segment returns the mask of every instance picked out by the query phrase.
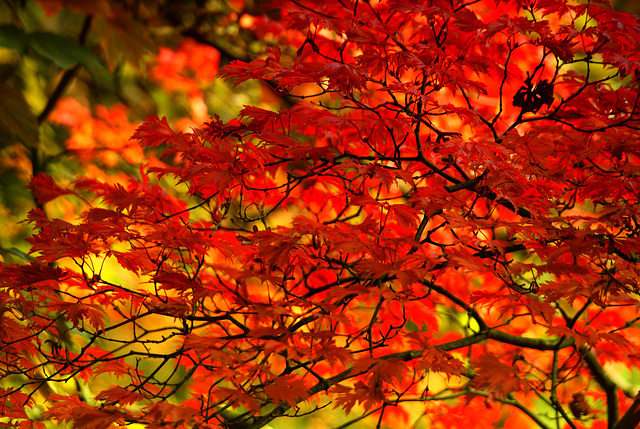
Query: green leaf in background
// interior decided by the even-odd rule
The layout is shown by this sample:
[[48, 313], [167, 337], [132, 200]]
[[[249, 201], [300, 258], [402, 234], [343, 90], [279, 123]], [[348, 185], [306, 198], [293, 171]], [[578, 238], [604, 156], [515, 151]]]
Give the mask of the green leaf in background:
[[27, 146], [34, 147], [37, 145], [39, 138], [39, 132], [37, 119], [24, 97], [21, 91], [12, 86], [0, 83], [0, 149], [14, 143], [14, 139], [18, 139]]
[[8, 253], [12, 254], [20, 258], [22, 261], [27, 262], [33, 261], [35, 258], [32, 256], [15, 247], [13, 247], [9, 249], [2, 249], [4, 250]]
[[409, 333], [410, 332], [416, 332], [420, 331], [420, 330], [417, 324], [411, 320], [407, 320], [406, 327]]
[[2, 25], [0, 28], [0, 46], [8, 48], [17, 50], [21, 52], [25, 50], [28, 45], [28, 36], [23, 30], [16, 26], [12, 25]]
[[35, 32], [28, 35], [29, 46], [44, 57], [53, 61], [61, 68], [65, 69], [80, 64], [90, 67], [100, 67], [101, 63], [92, 51], [85, 46], [81, 45], [73, 39], [55, 34], [46, 32]]

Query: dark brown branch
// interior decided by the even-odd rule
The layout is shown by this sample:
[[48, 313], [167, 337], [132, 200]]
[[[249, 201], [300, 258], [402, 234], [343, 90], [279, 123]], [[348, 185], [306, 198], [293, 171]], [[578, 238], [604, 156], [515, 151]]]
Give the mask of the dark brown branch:
[[612, 429], [618, 425], [619, 413], [619, 407], [617, 395], [618, 386], [613, 382], [595, 356], [584, 344], [580, 349], [580, 352], [583, 358], [595, 380], [601, 387], [605, 391], [607, 400], [607, 410], [608, 428]]
[[472, 191], [505, 207], [517, 214], [525, 218], [532, 218], [532, 214], [526, 209], [522, 207], [517, 208], [509, 201], [502, 198], [498, 198], [497, 194], [487, 186], [479, 185], [480, 182], [487, 172], [486, 171], [479, 176], [464, 182], [454, 181], [454, 185], [446, 186], [445, 189], [450, 193], [452, 193], [464, 189]]
[[632, 429], [637, 428], [640, 424], [640, 394], [638, 394], [635, 399], [632, 405], [617, 423], [613, 427], [613, 429]]
[[[481, 333], [438, 345], [433, 346], [441, 351], [452, 351], [482, 342], [487, 339], [491, 339], [516, 346], [541, 350], [551, 350], [569, 347], [574, 344], [574, 340], [565, 338], [552, 340], [523, 337], [506, 333], [493, 329], [489, 329]], [[231, 422], [228, 427], [232, 429], [257, 429], [267, 424], [276, 418], [284, 415], [286, 411], [290, 409], [291, 405], [282, 403], [265, 416], [254, 417], [235, 423]], [[332, 377], [322, 380], [306, 392], [310, 397], [345, 380], [364, 374], [365, 372], [354, 373], [351, 367]], [[402, 352], [394, 353], [382, 356], [378, 359], [384, 360], [395, 359], [403, 361], [408, 361], [419, 358], [424, 354], [423, 350], [409, 350]]]

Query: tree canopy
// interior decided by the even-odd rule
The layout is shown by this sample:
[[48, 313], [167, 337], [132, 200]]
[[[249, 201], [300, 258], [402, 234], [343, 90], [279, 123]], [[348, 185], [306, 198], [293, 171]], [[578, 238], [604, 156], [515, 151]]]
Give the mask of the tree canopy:
[[169, 2], [41, 0], [5, 3], [0, 35], [0, 148], [3, 152], [5, 235], [0, 243], [0, 426], [15, 428], [233, 428], [288, 427], [323, 414], [332, 427], [458, 427], [634, 429], [640, 422], [639, 371], [640, 309], [640, 20], [599, 0], [274, 0], [268, 4], [246, 0]]

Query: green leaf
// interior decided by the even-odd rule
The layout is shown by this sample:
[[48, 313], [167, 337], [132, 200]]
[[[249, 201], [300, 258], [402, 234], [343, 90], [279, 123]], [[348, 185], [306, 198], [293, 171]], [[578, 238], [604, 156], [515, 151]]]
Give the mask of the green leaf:
[[0, 46], [8, 48], [17, 50], [21, 52], [25, 50], [28, 45], [28, 37], [23, 30], [18, 27], [11, 25], [2, 25], [0, 28]]
[[410, 320], [407, 320], [405, 327], [408, 332], [417, 332], [420, 330], [417, 324], [416, 323], [409, 319]]
[[71, 38], [48, 32], [36, 32], [28, 34], [18, 27], [13, 25], [2, 25], [0, 28], [0, 46], [24, 52], [27, 47], [31, 47], [35, 51], [41, 55], [53, 61], [60, 67], [65, 69], [80, 64], [90, 67], [100, 67], [101, 63], [92, 51]]
[[12, 254], [27, 262], [30, 262], [34, 260], [33, 256], [27, 254], [19, 249], [15, 247], [13, 247], [9, 249], [6, 249], [8, 253]]
[[28, 36], [29, 43], [30, 47], [43, 56], [55, 62], [61, 68], [65, 69], [80, 64], [90, 67], [101, 67], [100, 61], [90, 49], [82, 45], [70, 38], [51, 33], [43, 32], [34, 32]]

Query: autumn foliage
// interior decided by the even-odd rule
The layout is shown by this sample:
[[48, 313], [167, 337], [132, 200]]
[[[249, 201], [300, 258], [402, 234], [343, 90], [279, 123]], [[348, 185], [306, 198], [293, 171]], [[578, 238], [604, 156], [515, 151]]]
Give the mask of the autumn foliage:
[[[138, 422], [149, 428], [257, 428], [297, 416], [339, 408], [349, 413], [342, 423], [372, 413], [371, 426], [448, 428], [452, 427], [633, 428], [640, 422], [638, 366], [640, 337], [640, 21], [600, 0], [423, 0], [340, 1], [275, 0], [271, 11], [246, 17], [243, 25], [269, 47], [252, 61], [235, 60], [218, 69], [219, 76], [236, 84], [255, 79], [275, 88], [283, 108], [245, 107], [235, 119], [208, 118], [201, 126], [180, 129], [152, 114], [123, 141], [64, 112], [80, 111], [68, 100], [59, 104], [51, 119], [70, 128], [73, 155], [85, 161], [107, 151], [140, 168], [127, 176], [59, 178], [38, 171], [29, 183], [38, 206], [29, 212], [31, 261], [0, 265], [0, 414], [3, 427], [44, 428], [49, 421], [81, 428], [110, 428]], [[209, 46], [196, 65], [180, 64], [199, 47], [187, 38], [177, 51], [161, 50], [151, 76], [202, 100], [202, 92], [192, 79], [212, 79], [220, 58]], [[61, 200], [73, 205], [73, 217], [50, 216], [47, 208]], [[117, 106], [102, 109], [105, 129], [119, 115]], [[118, 129], [131, 129], [124, 119]]]

